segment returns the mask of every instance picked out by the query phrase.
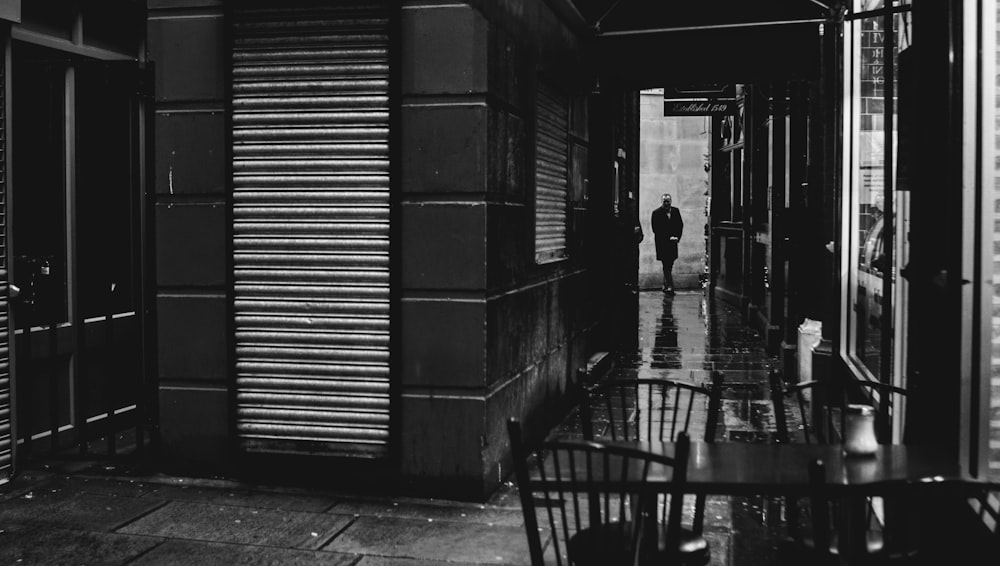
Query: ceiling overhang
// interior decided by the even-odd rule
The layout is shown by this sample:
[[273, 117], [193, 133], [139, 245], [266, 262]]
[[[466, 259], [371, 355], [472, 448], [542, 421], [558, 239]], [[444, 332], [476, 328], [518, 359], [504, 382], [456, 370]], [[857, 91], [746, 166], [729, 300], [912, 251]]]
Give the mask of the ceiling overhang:
[[690, 82], [749, 82], [816, 78], [819, 72], [821, 23], [837, 18], [842, 12], [842, 2], [838, 0], [694, 0], [686, 1], [642, 0], [572, 0], [578, 11], [587, 23], [591, 53], [601, 84], [612, 82], [633, 88], [643, 88]]

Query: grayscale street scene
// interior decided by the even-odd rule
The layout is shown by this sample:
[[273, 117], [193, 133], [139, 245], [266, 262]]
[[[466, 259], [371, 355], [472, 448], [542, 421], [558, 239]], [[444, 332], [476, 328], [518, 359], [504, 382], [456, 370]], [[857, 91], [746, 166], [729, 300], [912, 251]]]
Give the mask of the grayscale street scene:
[[994, 564], [1000, 562], [1000, 25], [1000, 0], [698, 0], [0, 0], [0, 534], [0, 565], [58, 565], [745, 566]]

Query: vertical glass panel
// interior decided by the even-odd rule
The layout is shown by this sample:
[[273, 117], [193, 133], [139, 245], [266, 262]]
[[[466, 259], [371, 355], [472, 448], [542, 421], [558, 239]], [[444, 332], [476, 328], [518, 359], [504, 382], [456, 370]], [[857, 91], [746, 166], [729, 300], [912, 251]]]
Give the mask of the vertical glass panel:
[[732, 173], [731, 194], [731, 220], [735, 222], [740, 222], [742, 218], [743, 166], [743, 148], [736, 148], [731, 153], [731, 169]]
[[854, 12], [857, 13], [880, 9], [885, 5], [884, 0], [854, 0]]
[[[916, 100], [913, 77], [905, 77], [911, 81], [905, 88], [899, 83], [904, 72], [899, 60], [901, 52], [910, 48], [912, 37], [912, 12], [908, 10], [894, 15], [894, 34], [895, 42], [893, 55], [895, 95], [892, 170], [895, 176], [893, 185], [894, 189], [893, 207], [894, 213], [894, 257], [889, 272], [892, 278], [892, 303], [895, 334], [893, 340], [893, 375], [883, 376], [883, 380], [905, 387], [906, 340], [905, 333], [908, 327], [907, 314], [909, 306], [909, 293], [908, 282], [898, 275], [900, 268], [909, 264], [909, 235], [910, 215], [909, 197], [912, 181], [905, 167], [901, 166], [901, 155], [913, 153], [912, 145], [903, 148], [903, 144], [913, 144], [914, 122], [919, 113], [914, 107]], [[901, 105], [907, 105], [910, 114], [906, 118], [910, 123], [903, 125], [900, 113]], [[903, 415], [896, 415], [894, 427], [901, 432]], [[914, 74], [912, 64], [907, 71], [910, 75]], [[904, 142], [903, 128], [907, 128], [906, 138]]]
[[133, 183], [135, 154], [132, 141], [133, 119], [132, 93], [135, 89], [128, 69], [114, 64], [91, 63], [78, 66], [76, 74], [76, 92], [77, 174], [76, 187], [77, 227], [76, 233], [79, 268], [79, 293], [82, 316], [86, 319], [125, 312], [133, 310], [133, 284], [136, 216]]
[[[743, 217], [743, 182], [744, 166], [743, 151], [745, 146], [742, 146], [733, 152], [733, 191], [732, 210], [734, 222], [741, 222]], [[744, 142], [744, 133], [746, 125], [745, 114], [745, 103], [739, 106], [739, 114], [736, 122], [737, 142]], [[746, 89], [743, 89], [744, 96], [747, 96]]]
[[65, 322], [67, 318], [66, 278], [65, 181], [66, 120], [65, 99], [66, 64], [58, 55], [39, 48], [17, 44], [14, 50], [13, 65], [13, 105], [18, 110], [13, 115], [12, 151], [17, 167], [12, 169], [13, 205], [17, 213], [12, 222], [15, 284], [22, 290], [22, 300], [13, 302], [15, 320], [18, 328]]
[[886, 270], [883, 227], [885, 207], [885, 172], [886, 146], [885, 141], [886, 117], [885, 112], [886, 80], [885, 33], [884, 19], [880, 16], [860, 19], [860, 49], [858, 55], [859, 98], [855, 110], [858, 130], [857, 167], [857, 185], [853, 188], [856, 205], [856, 235], [858, 248], [857, 283], [855, 302], [855, 354], [875, 377], [879, 379], [882, 350], [882, 302], [883, 274]]
[[[992, 264], [984, 265], [984, 271], [992, 270], [993, 282], [992, 304], [983, 305], [985, 312], [991, 313], [992, 332], [990, 353], [991, 365], [989, 394], [990, 398], [987, 435], [988, 439], [986, 459], [988, 480], [1000, 481], [1000, 224], [998, 220], [1000, 209], [1000, 91], [997, 87], [1000, 76], [1000, 56], [996, 53], [1000, 47], [996, 33], [1000, 26], [1000, 3], [986, 2], [984, 6], [993, 8], [992, 13], [984, 12], [984, 19], [991, 18], [990, 22], [984, 22], [984, 59], [990, 67], [983, 69], [982, 104], [984, 108], [984, 117], [993, 121], [990, 128], [984, 120], [983, 127], [983, 157], [985, 173], [983, 191], [991, 191], [993, 207], [984, 211], [986, 221], [992, 220], [993, 239], [984, 243], [992, 248]], [[992, 175], [987, 174], [992, 169]]]

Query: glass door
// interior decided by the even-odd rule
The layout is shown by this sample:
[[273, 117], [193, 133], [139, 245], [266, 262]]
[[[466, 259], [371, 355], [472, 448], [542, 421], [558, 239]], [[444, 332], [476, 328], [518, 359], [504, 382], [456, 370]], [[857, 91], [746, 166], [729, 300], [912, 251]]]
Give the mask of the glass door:
[[85, 452], [97, 446], [113, 454], [122, 440], [119, 432], [134, 423], [143, 373], [141, 363], [140, 238], [142, 191], [140, 148], [140, 85], [137, 63], [89, 60], [16, 40], [12, 48], [12, 231], [13, 282], [22, 292], [13, 305], [19, 442], [25, 455], [39, 448], [56, 451], [75, 445]]

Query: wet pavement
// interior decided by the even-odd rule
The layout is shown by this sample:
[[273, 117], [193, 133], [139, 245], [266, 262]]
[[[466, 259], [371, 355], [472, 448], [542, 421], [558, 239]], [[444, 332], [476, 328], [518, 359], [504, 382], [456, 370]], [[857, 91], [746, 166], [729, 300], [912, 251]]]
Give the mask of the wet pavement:
[[[762, 336], [742, 322], [738, 309], [720, 301], [712, 301], [701, 291], [682, 291], [672, 296], [658, 291], [640, 292], [638, 331], [634, 345], [623, 346], [617, 351], [609, 377], [672, 378], [708, 385], [713, 372], [722, 372], [724, 382], [721, 415], [716, 435], [716, 442], [769, 442], [776, 431], [769, 391], [769, 370], [780, 366], [778, 360], [767, 355]], [[712, 548], [710, 566], [757, 566], [777, 563], [776, 542], [785, 532], [781, 505], [775, 497], [752, 497], [708, 496], [705, 518], [705, 536]], [[580, 427], [574, 412], [553, 433], [563, 436], [579, 435]], [[692, 438], [699, 438], [708, 411], [693, 411], [691, 424]], [[789, 426], [794, 430], [798, 423], [797, 415], [788, 410], [786, 417]], [[685, 523], [690, 523], [692, 509], [686, 509]]]
[[[358, 566], [433, 566], [473, 564], [523, 565], [529, 562], [516, 488], [510, 483], [485, 504], [426, 499], [372, 497], [340, 492], [244, 484], [239, 482], [131, 473], [103, 464], [62, 466], [51, 463], [26, 471], [0, 489], [0, 564], [254, 564], [328, 564]], [[678, 292], [674, 297], [651, 291], [640, 293], [637, 345], [615, 352], [611, 376], [674, 377], [706, 383], [714, 370], [724, 373], [726, 384], [717, 441], [767, 441], [774, 430], [767, 390], [767, 372], [778, 362], [766, 355], [761, 337], [742, 323], [738, 312], [724, 303], [709, 301], [701, 291]], [[774, 563], [774, 541], [783, 528], [778, 504], [765, 498], [709, 497], [704, 534], [712, 546], [712, 566], [754, 566]], [[575, 414], [570, 414], [555, 432], [572, 434], [580, 428]]]

